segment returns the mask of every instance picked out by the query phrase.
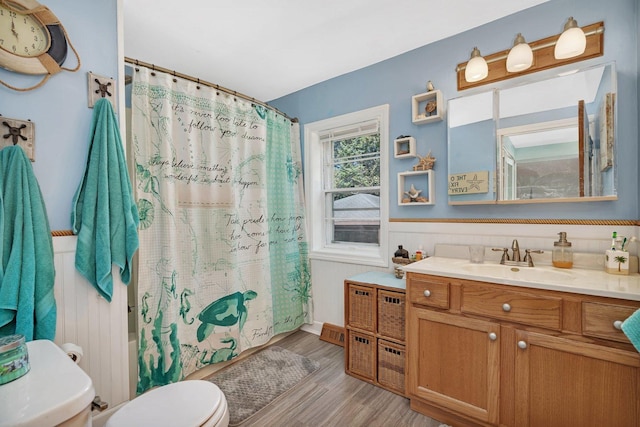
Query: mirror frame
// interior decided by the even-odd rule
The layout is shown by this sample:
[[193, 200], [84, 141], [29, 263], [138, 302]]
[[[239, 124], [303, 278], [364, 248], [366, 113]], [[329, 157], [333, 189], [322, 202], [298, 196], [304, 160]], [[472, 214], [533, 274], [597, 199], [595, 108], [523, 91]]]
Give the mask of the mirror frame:
[[[616, 151], [614, 148], [612, 162], [614, 166], [612, 179], [613, 185], [612, 194], [600, 196], [590, 196], [586, 195], [578, 197], [525, 199], [511, 200], [501, 200], [503, 188], [499, 185], [502, 179], [500, 166], [502, 145], [500, 139], [500, 119], [495, 99], [499, 96], [499, 92], [513, 88], [552, 79], [555, 76], [562, 76], [564, 71], [573, 69], [578, 72], [582, 72], [601, 67], [610, 67], [611, 92], [613, 96], [613, 146], [617, 137], [617, 104], [615, 100], [617, 92], [617, 73], [615, 61], [604, 63], [596, 64], [575, 69], [575, 65], [566, 69], [557, 69], [550, 73], [546, 73], [534, 79], [529, 79], [519, 84], [503, 85], [482, 91], [475, 91], [471, 94], [451, 99], [448, 101], [459, 100], [469, 96], [474, 96], [494, 92], [493, 118], [495, 133], [493, 143], [496, 160], [493, 171], [489, 171], [491, 178], [490, 186], [493, 190], [493, 198], [481, 200], [456, 200], [456, 195], [448, 194], [448, 205], [498, 205], [552, 203], [568, 203], [618, 200], [617, 191], [617, 170]], [[583, 184], [585, 179], [584, 170], [586, 163], [584, 147], [581, 143], [580, 152], [582, 154], [579, 158], [580, 166], [580, 182], [581, 194], [586, 190]], [[582, 105], [583, 114], [579, 114], [575, 117], [579, 133], [583, 134], [584, 130], [588, 125], [585, 121], [586, 112]], [[448, 125], [448, 177], [451, 178], [451, 129]], [[448, 123], [452, 115], [452, 108], [449, 104]], [[579, 141], [583, 140], [582, 136]]]

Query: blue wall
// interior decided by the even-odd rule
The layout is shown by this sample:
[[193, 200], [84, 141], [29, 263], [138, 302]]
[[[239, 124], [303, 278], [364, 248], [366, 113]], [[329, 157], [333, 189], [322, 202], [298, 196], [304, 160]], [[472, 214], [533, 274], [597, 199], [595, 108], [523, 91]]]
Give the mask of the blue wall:
[[[389, 168], [390, 178], [390, 218], [474, 218], [495, 217], [518, 218], [551, 218], [640, 219], [639, 199], [638, 148], [639, 135], [638, 116], [638, 28], [639, 24], [637, 0], [552, 0], [546, 3], [351, 73], [318, 84], [270, 102], [274, 106], [289, 115], [298, 117], [303, 128], [304, 124], [382, 104], [390, 104], [390, 140], [399, 135], [413, 135], [417, 141], [418, 153], [425, 156], [430, 149], [436, 160], [436, 204], [432, 206], [397, 207], [396, 173], [410, 169], [416, 161], [391, 158]], [[605, 22], [605, 37], [604, 56], [580, 63], [586, 66], [615, 61], [618, 75], [618, 114], [617, 157], [618, 164], [617, 201], [497, 206], [448, 206], [447, 201], [447, 130], [446, 121], [415, 126], [411, 121], [411, 96], [425, 91], [425, 83], [430, 80], [442, 91], [445, 99], [457, 98], [467, 93], [456, 91], [455, 66], [467, 60], [473, 47], [478, 46], [482, 53], [489, 54], [509, 48], [519, 31], [529, 40], [538, 40], [561, 32], [568, 16], [574, 16], [581, 26], [601, 21]], [[490, 89], [489, 84], [481, 90]]]
[[[117, 78], [118, 66], [116, 0], [48, 0], [43, 1], [60, 20], [66, 29], [71, 42], [79, 53], [82, 66], [76, 73], [63, 71], [53, 76], [43, 87], [27, 92], [15, 92], [0, 85], [0, 114], [6, 117], [24, 120], [29, 119], [35, 123], [36, 137], [34, 170], [44, 197], [52, 230], [71, 229], [70, 215], [73, 196], [84, 172], [89, 143], [89, 132], [93, 109], [87, 107], [88, 90], [87, 75], [89, 71], [104, 76]], [[40, 80], [41, 76], [23, 76], [0, 69], [0, 79], [15, 86], [28, 87]], [[78, 64], [70, 49], [64, 67], [73, 68]]]

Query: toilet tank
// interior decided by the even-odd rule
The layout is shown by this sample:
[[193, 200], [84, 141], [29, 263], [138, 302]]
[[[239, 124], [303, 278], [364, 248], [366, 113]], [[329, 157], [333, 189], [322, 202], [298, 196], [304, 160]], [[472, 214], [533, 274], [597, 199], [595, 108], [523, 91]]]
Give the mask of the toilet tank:
[[9, 383], [0, 386], [0, 427], [50, 427], [63, 425], [73, 419], [85, 419], [82, 425], [91, 426], [90, 406], [95, 394], [91, 378], [71, 360], [69, 356], [50, 340], [37, 340], [26, 343], [31, 369], [27, 374]]

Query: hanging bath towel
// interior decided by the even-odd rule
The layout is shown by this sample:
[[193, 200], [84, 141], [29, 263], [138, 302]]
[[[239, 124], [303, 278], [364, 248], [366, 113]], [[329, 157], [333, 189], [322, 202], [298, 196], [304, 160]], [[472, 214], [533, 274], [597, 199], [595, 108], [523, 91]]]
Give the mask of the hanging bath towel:
[[113, 291], [112, 264], [118, 265], [123, 283], [128, 284], [131, 278], [131, 270], [132, 258], [138, 247], [138, 238], [137, 227], [139, 223], [138, 211], [133, 197], [117, 121], [110, 102], [103, 98], [95, 102], [91, 130], [91, 142], [85, 173], [73, 200], [72, 219], [72, 231], [78, 235], [75, 263], [76, 269], [91, 283], [106, 300], [111, 301]]
[[640, 352], [640, 309], [638, 309], [628, 318], [623, 322], [621, 326], [622, 330], [637, 350]]
[[24, 335], [27, 341], [35, 339], [54, 339], [56, 327], [56, 305], [54, 297], [55, 272], [53, 258], [52, 238], [45, 206], [39, 185], [33, 172], [31, 163], [20, 146], [11, 146], [0, 150], [0, 232], [2, 244], [0, 248], [0, 336], [15, 334]]

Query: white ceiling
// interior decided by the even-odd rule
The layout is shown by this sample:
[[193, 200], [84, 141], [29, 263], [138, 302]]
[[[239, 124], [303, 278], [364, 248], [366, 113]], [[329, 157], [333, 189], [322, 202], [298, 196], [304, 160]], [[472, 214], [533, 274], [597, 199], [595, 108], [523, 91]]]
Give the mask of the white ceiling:
[[215, 83], [263, 101], [269, 101], [331, 78], [356, 70], [549, 0], [244, 0], [124, 0], [124, 50], [125, 56]]

